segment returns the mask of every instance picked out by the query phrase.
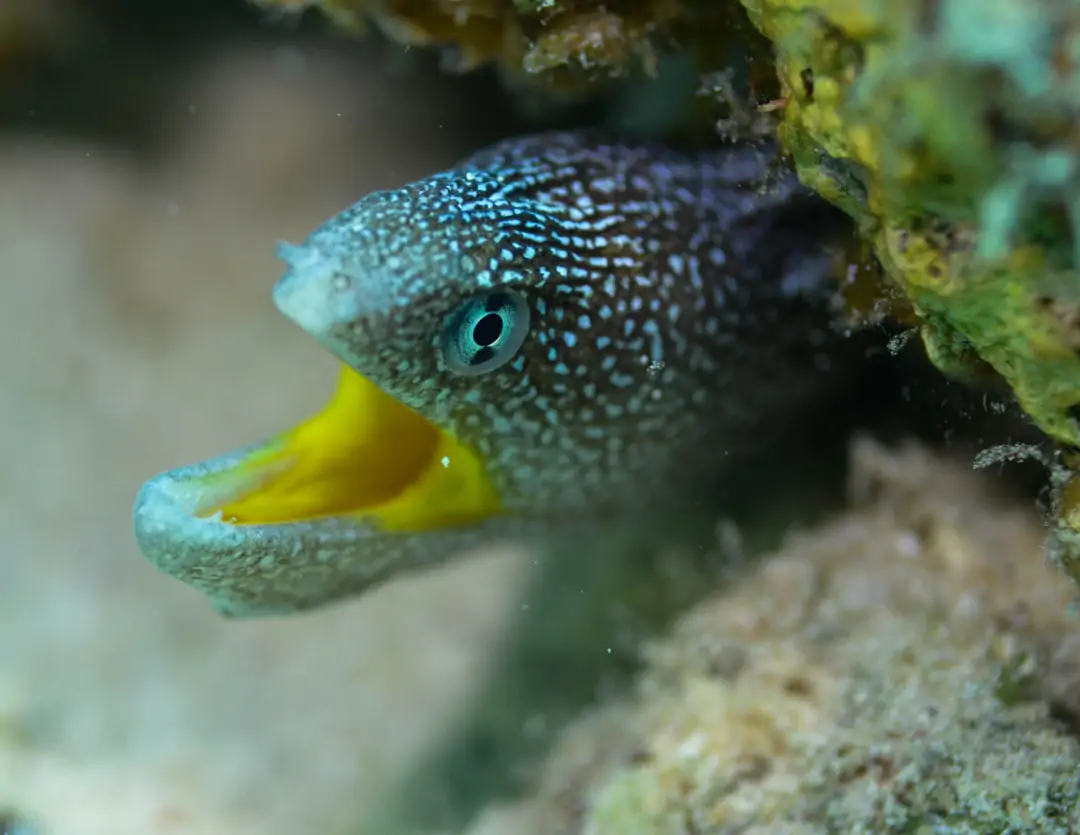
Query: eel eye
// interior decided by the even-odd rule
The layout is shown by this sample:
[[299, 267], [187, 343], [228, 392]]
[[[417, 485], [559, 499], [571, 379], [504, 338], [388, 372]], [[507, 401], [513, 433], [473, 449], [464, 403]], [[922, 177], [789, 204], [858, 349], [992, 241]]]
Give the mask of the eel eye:
[[529, 329], [530, 313], [528, 304], [522, 295], [512, 290], [502, 289], [471, 298], [458, 308], [448, 319], [442, 339], [442, 355], [449, 370], [459, 375], [477, 375], [496, 369], [511, 360], [521, 348]]

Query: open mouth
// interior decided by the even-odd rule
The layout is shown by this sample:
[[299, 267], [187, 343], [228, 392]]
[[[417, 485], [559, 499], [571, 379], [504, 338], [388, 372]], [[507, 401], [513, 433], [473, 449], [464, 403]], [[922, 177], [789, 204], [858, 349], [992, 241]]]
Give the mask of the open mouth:
[[345, 366], [335, 394], [318, 414], [267, 441], [163, 473], [144, 483], [134, 503], [134, 529], [141, 552], [158, 568], [204, 592], [218, 611], [235, 617], [279, 615], [303, 610], [361, 592], [403, 570], [444, 559], [509, 521], [480, 456], [464, 443], [436, 427]]
[[459, 440], [436, 427], [345, 366], [335, 393], [323, 410], [293, 428], [238, 457], [231, 466], [205, 474], [206, 496], [220, 499], [198, 508], [192, 515], [238, 526], [287, 524], [328, 517], [356, 517], [386, 532], [418, 532], [440, 527], [477, 522], [499, 512], [498, 496], [478, 455]]

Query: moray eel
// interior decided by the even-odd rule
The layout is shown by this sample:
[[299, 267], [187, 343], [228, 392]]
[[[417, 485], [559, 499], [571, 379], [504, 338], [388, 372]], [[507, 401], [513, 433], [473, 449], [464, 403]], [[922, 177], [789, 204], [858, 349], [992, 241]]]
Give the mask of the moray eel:
[[278, 247], [287, 269], [272, 293], [278, 309], [343, 362], [339, 386], [327, 406], [304, 423], [256, 445], [159, 475], [141, 487], [133, 513], [139, 548], [158, 568], [204, 592], [221, 613], [242, 617], [292, 613], [357, 594], [403, 571], [438, 562], [482, 542], [584, 526], [634, 524], [695, 505], [731, 457], [788, 426], [833, 366], [833, 349], [845, 336], [835, 316], [839, 235], [851, 234], [840, 213], [809, 193], [781, 163], [773, 144], [736, 145], [694, 153], [565, 131], [502, 141], [445, 171], [398, 189], [372, 193], [316, 229], [302, 244]]

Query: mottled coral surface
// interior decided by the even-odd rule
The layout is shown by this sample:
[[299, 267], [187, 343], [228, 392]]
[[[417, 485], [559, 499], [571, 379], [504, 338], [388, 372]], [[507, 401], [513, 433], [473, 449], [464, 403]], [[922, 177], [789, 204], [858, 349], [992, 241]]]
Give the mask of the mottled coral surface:
[[606, 835], [725, 833], [987, 835], [1008, 832], [1071, 833], [1080, 825], [1080, 749], [1073, 735], [1080, 671], [1080, 628], [1069, 615], [1072, 586], [1041, 552], [1042, 525], [1024, 506], [994, 496], [963, 462], [938, 460], [917, 446], [891, 450], [865, 440], [855, 442], [850, 510], [819, 528], [790, 536], [784, 546], [684, 618], [671, 634], [646, 649], [647, 668], [633, 698], [588, 716], [562, 737], [532, 800], [490, 811], [473, 835], [559, 831]]

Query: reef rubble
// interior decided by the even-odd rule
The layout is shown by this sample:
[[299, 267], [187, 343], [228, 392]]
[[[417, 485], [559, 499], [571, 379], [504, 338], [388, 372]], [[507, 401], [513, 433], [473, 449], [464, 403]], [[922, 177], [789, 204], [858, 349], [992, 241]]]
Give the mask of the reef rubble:
[[893, 450], [865, 438], [855, 442], [850, 480], [851, 509], [823, 526], [792, 535], [779, 550], [748, 567], [741, 579], [685, 615], [672, 632], [645, 648], [646, 667], [631, 698], [586, 715], [562, 735], [530, 798], [488, 810], [471, 835], [559, 832], [616, 835], [676, 833], [985, 835], [1009, 832], [1072, 833], [1080, 826], [1080, 749], [1075, 734], [1080, 707], [1080, 627], [1068, 613], [1072, 585], [1043, 554], [1041, 524], [1023, 504], [988, 493], [986, 480], [913, 444]]

